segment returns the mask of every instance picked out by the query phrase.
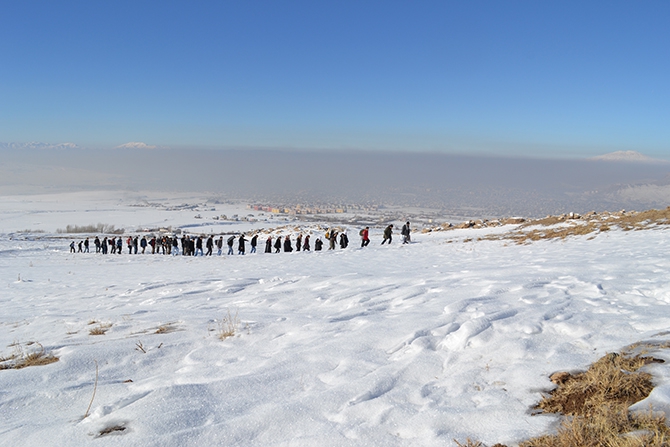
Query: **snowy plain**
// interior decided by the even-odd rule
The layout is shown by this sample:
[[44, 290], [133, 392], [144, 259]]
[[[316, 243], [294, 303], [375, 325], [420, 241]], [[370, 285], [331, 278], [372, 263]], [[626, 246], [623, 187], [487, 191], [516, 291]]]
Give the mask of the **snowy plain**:
[[[477, 241], [478, 236], [511, 228], [454, 231], [413, 235], [413, 244], [402, 246], [396, 234], [392, 245], [381, 246], [381, 228], [373, 229], [371, 246], [360, 249], [356, 228], [348, 229], [353, 244], [345, 250], [202, 257], [122, 254], [69, 253], [70, 238], [54, 232], [68, 224], [86, 225], [104, 221], [135, 235], [140, 229], [167, 226], [183, 228], [192, 234], [280, 227], [284, 222], [205, 222], [192, 211], [127, 206], [137, 202], [135, 197], [104, 198], [98, 193], [52, 195], [0, 197], [0, 358], [40, 345], [61, 359], [50, 365], [0, 371], [0, 444], [16, 446], [58, 445], [173, 446], [218, 445], [263, 446], [443, 446], [470, 438], [492, 445], [497, 442], [511, 445], [555, 429], [558, 416], [533, 414], [532, 408], [552, 385], [548, 377], [552, 372], [582, 370], [602, 356], [641, 341], [663, 342], [670, 339], [669, 230], [622, 231], [521, 245], [503, 241]], [[670, 412], [670, 371], [667, 363], [647, 365], [657, 386], [649, 397], [634, 407]], [[220, 340], [221, 322], [229, 313], [239, 318], [235, 336]], [[315, 237], [324, 235], [311, 224], [290, 223]], [[234, 205], [225, 205], [210, 213], [234, 213]], [[94, 327], [109, 327], [105, 335], [89, 335]], [[670, 355], [660, 349], [654, 356], [670, 361]], [[124, 428], [101, 436], [108, 427]], [[275, 234], [290, 234], [286, 227]]]

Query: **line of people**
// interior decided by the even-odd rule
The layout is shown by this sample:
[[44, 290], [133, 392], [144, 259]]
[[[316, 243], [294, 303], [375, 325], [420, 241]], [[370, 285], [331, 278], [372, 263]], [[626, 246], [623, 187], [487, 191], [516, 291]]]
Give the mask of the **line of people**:
[[[223, 254], [224, 244], [223, 235], [217, 239], [213, 236], [198, 236], [182, 235], [181, 240], [176, 236], [166, 236], [160, 237], [130, 236], [126, 238], [125, 243], [129, 254], [144, 254], [150, 246], [152, 254], [195, 256], [211, 256], [216, 248], [219, 256]], [[244, 255], [246, 251], [246, 245], [248, 241], [251, 248], [249, 253], [255, 253], [257, 248], [259, 235], [254, 233], [249, 240], [243, 233], [237, 237], [233, 235], [226, 239], [227, 255], [233, 255], [236, 241], [238, 255]], [[94, 240], [95, 252], [103, 254], [119, 254], [123, 252], [124, 241], [122, 236], [105, 237], [101, 240], [97, 235]], [[290, 252], [294, 251], [294, 247], [291, 235], [277, 236], [273, 239], [273, 235], [268, 235], [265, 244], [265, 253], [269, 253]], [[350, 245], [347, 231], [339, 232], [335, 229], [331, 229], [325, 232], [325, 239], [328, 243], [328, 250], [335, 250], [339, 238], [339, 248], [344, 249]], [[310, 235], [298, 234], [295, 241], [295, 251], [312, 251]], [[70, 245], [70, 252], [89, 253], [89, 237], [77, 244], [73, 240]], [[361, 248], [365, 247], [370, 244], [369, 231], [369, 226], [359, 231], [361, 239]], [[393, 224], [385, 228], [381, 245], [392, 242]], [[403, 245], [409, 243], [411, 231], [409, 221], [402, 228]], [[323, 250], [324, 242], [318, 237], [314, 242], [314, 252]]]

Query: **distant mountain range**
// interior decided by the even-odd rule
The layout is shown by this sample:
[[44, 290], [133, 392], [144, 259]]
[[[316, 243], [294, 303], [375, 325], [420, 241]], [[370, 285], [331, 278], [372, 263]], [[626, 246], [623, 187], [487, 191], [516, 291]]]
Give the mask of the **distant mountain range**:
[[598, 156], [591, 158], [591, 160], [606, 161], [632, 162], [651, 163], [668, 163], [667, 161], [650, 157], [638, 152], [634, 151], [618, 151]]

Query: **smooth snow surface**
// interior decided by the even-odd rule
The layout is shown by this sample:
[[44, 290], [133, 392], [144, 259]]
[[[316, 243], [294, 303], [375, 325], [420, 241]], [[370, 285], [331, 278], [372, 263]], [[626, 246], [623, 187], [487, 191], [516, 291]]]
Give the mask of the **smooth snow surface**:
[[[193, 446], [210, 445], [271, 446], [441, 446], [471, 438], [490, 445], [497, 442], [511, 445], [554, 429], [558, 417], [531, 414], [542, 393], [552, 387], [547, 375], [555, 371], [583, 369], [603, 355], [642, 340], [660, 341], [670, 338], [668, 231], [662, 228], [645, 231], [610, 231], [590, 240], [584, 237], [522, 245], [475, 240], [487, 230], [463, 230], [414, 236], [414, 243], [402, 247], [397, 234], [391, 246], [380, 246], [382, 229], [375, 229], [370, 247], [359, 249], [356, 228], [350, 230], [352, 245], [346, 250], [185, 258], [181, 256], [112, 254], [69, 254], [69, 239], [52, 234], [17, 234], [8, 230], [0, 238], [0, 356], [11, 356], [17, 343], [27, 352], [38, 342], [61, 359], [51, 365], [0, 371], [1, 444], [11, 446]], [[667, 365], [649, 365], [658, 386], [639, 408], [670, 409]], [[21, 208], [17, 201], [2, 198], [2, 228], [24, 229], [33, 226], [34, 213]], [[115, 223], [113, 210], [99, 211], [91, 221], [87, 210], [70, 203], [81, 219], [70, 224]], [[228, 312], [239, 317], [236, 335], [221, 341], [217, 335]], [[88, 418], [83, 418], [94, 391], [96, 360], [99, 367], [97, 389]], [[90, 329], [111, 324], [105, 335], [89, 335]], [[126, 429], [96, 438], [106, 428], [117, 426]], [[40, 219], [48, 219], [48, 210], [43, 210]], [[655, 356], [670, 359], [663, 350]]]

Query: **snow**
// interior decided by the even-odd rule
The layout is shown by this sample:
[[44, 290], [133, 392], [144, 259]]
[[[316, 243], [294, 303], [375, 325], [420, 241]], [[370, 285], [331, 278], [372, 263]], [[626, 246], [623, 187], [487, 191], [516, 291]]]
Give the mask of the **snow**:
[[[355, 236], [346, 250], [203, 257], [69, 253], [70, 237], [53, 233], [57, 227], [103, 222], [135, 230], [160, 224], [176, 227], [203, 224], [192, 211], [168, 211], [154, 207], [130, 208], [137, 198], [103, 199], [98, 193], [33, 197], [0, 197], [0, 308], [0, 356], [10, 356], [18, 343], [27, 353], [38, 343], [61, 359], [50, 365], [0, 371], [0, 430], [3, 444], [78, 446], [97, 437], [106, 428], [120, 426], [126, 429], [95, 438], [95, 445], [188, 446], [192, 445], [309, 446], [377, 445], [381, 446], [452, 445], [469, 437], [491, 445], [497, 442], [512, 445], [556, 428], [557, 416], [532, 414], [532, 407], [552, 385], [547, 377], [557, 370], [582, 370], [601, 356], [640, 341], [662, 342], [669, 338], [670, 264], [665, 250], [669, 234], [663, 227], [642, 231], [611, 230], [592, 239], [580, 237], [518, 245], [505, 241], [476, 241], [482, 235], [511, 228], [455, 231], [413, 235], [413, 244], [402, 246], [397, 233], [391, 246], [380, 246], [382, 228], [373, 229], [370, 246], [360, 250]], [[635, 408], [670, 410], [670, 374], [665, 363], [647, 366], [658, 388]], [[279, 225], [269, 223], [229, 222], [213, 231], [242, 231]], [[240, 319], [235, 336], [221, 340], [217, 335], [227, 314]], [[105, 335], [89, 335], [90, 329], [111, 324]], [[670, 360], [668, 353], [660, 350], [653, 355]], [[27, 228], [47, 233], [16, 233]], [[96, 388], [89, 415], [83, 418]], [[162, 199], [183, 202], [183, 196]]]

